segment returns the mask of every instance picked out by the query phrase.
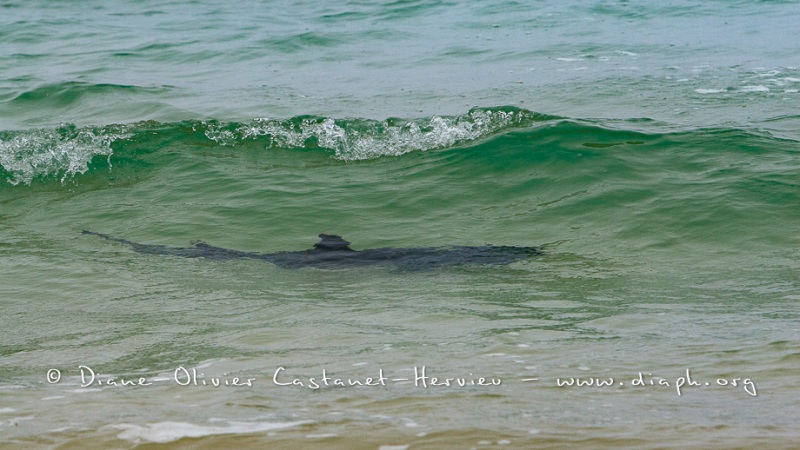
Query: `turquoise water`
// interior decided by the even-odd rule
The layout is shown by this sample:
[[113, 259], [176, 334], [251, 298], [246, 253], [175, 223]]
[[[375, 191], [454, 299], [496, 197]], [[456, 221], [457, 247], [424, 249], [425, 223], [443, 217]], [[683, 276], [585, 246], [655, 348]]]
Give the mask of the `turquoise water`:
[[[144, 448], [198, 448], [794, 448], [799, 417], [800, 208], [800, 56], [797, 5], [791, 2], [401, 2], [237, 2], [2, 2], [0, 8], [0, 329], [0, 448]], [[310, 249], [320, 232], [342, 234], [355, 249], [463, 245], [543, 246], [544, 254], [503, 266], [472, 266], [409, 272], [382, 267], [289, 270], [251, 259], [209, 260], [135, 253], [129, 246], [80, 233], [84, 229], [145, 243], [182, 247], [195, 240], [230, 249], [263, 253]]]

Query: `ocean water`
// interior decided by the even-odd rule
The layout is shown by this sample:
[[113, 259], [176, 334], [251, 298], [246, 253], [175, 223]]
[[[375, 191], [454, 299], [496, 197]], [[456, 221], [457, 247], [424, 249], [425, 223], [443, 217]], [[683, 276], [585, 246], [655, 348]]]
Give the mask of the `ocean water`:
[[[0, 448], [324, 448], [393, 450], [452, 448], [796, 448], [800, 435], [800, 90], [800, 5], [790, 1], [399, 1], [388, 2], [3, 1], [0, 8]], [[147, 244], [183, 247], [198, 239], [223, 248], [262, 253], [310, 249], [321, 232], [341, 234], [358, 250], [378, 247], [541, 246], [544, 253], [503, 266], [482, 265], [407, 271], [385, 266], [333, 269], [285, 269], [253, 259], [212, 260], [137, 253], [128, 245], [83, 234], [84, 229]]]

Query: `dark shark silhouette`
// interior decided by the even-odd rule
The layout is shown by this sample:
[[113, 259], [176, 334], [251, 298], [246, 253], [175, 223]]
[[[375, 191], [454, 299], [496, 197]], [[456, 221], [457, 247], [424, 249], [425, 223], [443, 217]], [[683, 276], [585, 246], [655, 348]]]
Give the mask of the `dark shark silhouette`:
[[496, 246], [491, 245], [475, 246], [460, 246], [417, 248], [380, 248], [360, 250], [350, 249], [350, 243], [338, 235], [320, 234], [321, 239], [312, 249], [301, 251], [289, 251], [263, 254], [220, 248], [198, 241], [192, 242], [193, 247], [173, 247], [162, 245], [142, 244], [100, 233], [83, 230], [83, 234], [94, 235], [113, 241], [130, 245], [137, 253], [223, 260], [238, 258], [249, 258], [267, 261], [283, 268], [292, 269], [308, 267], [330, 269], [334, 269], [381, 265], [393, 266], [402, 270], [424, 270], [437, 268], [470, 265], [506, 265], [522, 259], [543, 254], [542, 249], [538, 247]]

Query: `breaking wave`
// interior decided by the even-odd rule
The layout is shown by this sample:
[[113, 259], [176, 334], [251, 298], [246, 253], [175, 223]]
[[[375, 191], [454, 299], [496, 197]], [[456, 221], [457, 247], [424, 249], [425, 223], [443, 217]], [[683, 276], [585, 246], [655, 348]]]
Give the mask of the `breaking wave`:
[[511, 129], [526, 127], [561, 118], [510, 107], [476, 108], [463, 115], [453, 116], [436, 116], [414, 119], [388, 119], [381, 121], [362, 119], [337, 119], [325, 117], [303, 116], [287, 119], [257, 118], [248, 123], [210, 121], [187, 121], [175, 123], [141, 122], [133, 124], [78, 128], [69, 124], [53, 129], [34, 129], [14, 131], [0, 131], [0, 174], [11, 184], [29, 184], [36, 179], [57, 178], [63, 183], [79, 174], [87, 172], [94, 158], [104, 157], [111, 166], [113, 155], [129, 141], [136, 141], [143, 145], [154, 136], [171, 140], [187, 139], [193, 141], [203, 137], [221, 146], [234, 146], [248, 142], [263, 143], [265, 148], [319, 148], [332, 151], [335, 158], [342, 160], [361, 160], [450, 147], [486, 138]]

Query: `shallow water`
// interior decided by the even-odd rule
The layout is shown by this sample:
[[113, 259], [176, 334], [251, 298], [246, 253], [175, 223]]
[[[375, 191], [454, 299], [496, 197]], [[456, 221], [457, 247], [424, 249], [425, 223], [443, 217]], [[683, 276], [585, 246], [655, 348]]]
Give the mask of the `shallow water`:
[[[798, 368], [800, 145], [797, 6], [789, 2], [678, 2], [666, 7], [647, 2], [486, 3], [418, 2], [321, 4], [244, 2], [234, 6], [178, 1], [159, 4], [30, 2], [0, 4], [0, 69], [0, 237], [0, 448], [238, 447], [303, 448], [793, 448], [800, 411]], [[473, 266], [409, 272], [383, 267], [287, 270], [253, 259], [211, 260], [140, 254], [125, 245], [80, 233], [86, 229], [143, 243], [185, 247], [194, 239], [225, 248], [262, 253], [310, 249], [320, 232], [342, 234], [355, 248], [481, 245], [543, 246], [545, 254], [503, 266]]]

